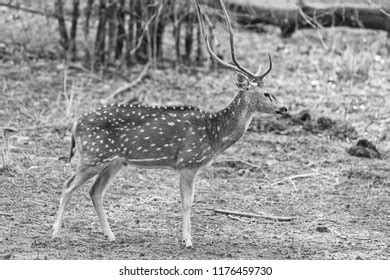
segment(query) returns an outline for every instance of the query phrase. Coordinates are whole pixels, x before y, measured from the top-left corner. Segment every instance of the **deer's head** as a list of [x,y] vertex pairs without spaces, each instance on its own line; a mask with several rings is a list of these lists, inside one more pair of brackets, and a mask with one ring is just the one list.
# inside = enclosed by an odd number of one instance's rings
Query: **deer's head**
[[278,98],[274,96],[268,88],[264,87],[264,84],[262,80],[247,78],[249,77],[239,73],[236,76],[236,85],[240,90],[245,92],[249,99],[254,110],[264,113],[285,115],[287,112],[287,108],[280,102]]
[[224,4],[222,0],[220,2],[222,8],[229,33],[231,55],[233,63],[226,62],[217,56],[211,47],[203,20],[203,15],[198,0],[194,0],[197,10],[197,14],[202,35],[205,41],[207,51],[210,55],[211,58],[219,64],[226,68],[237,72],[236,84],[240,90],[244,92],[248,96],[252,106],[257,111],[272,114],[279,114],[283,115],[287,113],[287,109],[264,85],[263,79],[272,71],[272,62],[270,54],[268,52],[269,62],[269,68],[262,74],[260,65],[258,71],[254,73],[239,64],[235,56],[233,31],[231,26],[231,22]]

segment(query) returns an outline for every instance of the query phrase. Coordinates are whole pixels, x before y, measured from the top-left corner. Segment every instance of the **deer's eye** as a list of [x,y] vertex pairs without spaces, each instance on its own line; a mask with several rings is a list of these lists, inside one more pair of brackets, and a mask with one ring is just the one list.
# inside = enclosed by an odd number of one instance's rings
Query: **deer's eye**
[[264,96],[268,98],[270,98],[270,94],[267,92],[263,94],[265,95]]

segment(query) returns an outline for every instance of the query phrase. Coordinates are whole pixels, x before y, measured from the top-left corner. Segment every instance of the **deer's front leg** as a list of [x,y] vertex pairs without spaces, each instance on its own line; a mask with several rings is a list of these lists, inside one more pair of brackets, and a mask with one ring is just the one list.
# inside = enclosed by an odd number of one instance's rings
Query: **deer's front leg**
[[190,212],[194,197],[194,180],[197,170],[180,170],[180,190],[182,207],[183,225],[183,242],[186,247],[192,247],[191,237],[191,233]]

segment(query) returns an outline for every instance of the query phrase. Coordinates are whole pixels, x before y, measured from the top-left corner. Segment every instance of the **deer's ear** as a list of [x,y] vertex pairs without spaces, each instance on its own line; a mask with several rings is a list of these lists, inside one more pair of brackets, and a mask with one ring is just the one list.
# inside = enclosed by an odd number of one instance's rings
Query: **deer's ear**
[[238,88],[243,89],[248,89],[249,83],[249,79],[248,81],[247,77],[240,73],[237,73],[236,76],[236,84]]

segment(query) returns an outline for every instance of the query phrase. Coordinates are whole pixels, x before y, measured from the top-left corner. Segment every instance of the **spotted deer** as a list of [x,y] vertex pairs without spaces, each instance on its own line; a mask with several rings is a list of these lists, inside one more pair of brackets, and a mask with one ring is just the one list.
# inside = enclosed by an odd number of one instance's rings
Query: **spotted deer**
[[105,106],[87,114],[81,116],[72,128],[71,149],[69,161],[73,158],[75,148],[79,156],[76,172],[65,182],[60,202],[57,218],[53,226],[53,237],[58,236],[62,225],[64,212],[71,195],[75,190],[92,177],[97,176],[89,192],[104,234],[113,242],[115,238],[103,209],[103,197],[111,181],[121,168],[127,164],[139,167],[177,170],[180,175],[180,191],[182,208],[183,228],[183,242],[187,248],[192,246],[190,230],[190,212],[194,197],[194,179],[199,170],[210,164],[220,154],[236,142],[242,137],[256,112],[284,115],[288,110],[263,85],[263,78],[269,74],[272,68],[271,56],[269,55],[269,68],[263,73],[259,71],[253,73],[239,64],[235,58],[233,33],[229,17],[222,0],[220,1],[229,32],[232,64],[220,59],[211,48],[205,28],[202,12],[198,0],[194,0],[199,23],[206,46],[207,51],[212,59],[224,67],[237,73],[236,84],[238,88],[238,93],[227,107],[217,112],[207,112],[194,107],[185,106],[165,107],[138,105],[116,104]]

